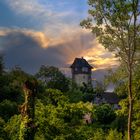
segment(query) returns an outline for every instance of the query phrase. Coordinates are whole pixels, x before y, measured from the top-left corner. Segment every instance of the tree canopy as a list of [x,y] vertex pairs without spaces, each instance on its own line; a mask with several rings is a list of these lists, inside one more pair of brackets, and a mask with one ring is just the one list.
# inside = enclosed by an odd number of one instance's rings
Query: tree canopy
[[81,25],[88,29],[90,29],[94,34],[95,32],[96,36],[101,44],[110,51],[115,53],[116,57],[118,57],[121,63],[125,68],[126,73],[128,78],[127,79],[127,88],[129,103],[128,124],[128,140],[131,140],[132,125],[133,103],[135,93],[132,90],[134,86],[133,83],[133,77],[136,66],[139,61],[139,56],[140,44],[139,46],[140,38],[140,5],[139,0],[97,0],[99,1],[93,0],[88,0],[88,3],[90,7],[88,12],[90,17],[86,19],[81,22]]

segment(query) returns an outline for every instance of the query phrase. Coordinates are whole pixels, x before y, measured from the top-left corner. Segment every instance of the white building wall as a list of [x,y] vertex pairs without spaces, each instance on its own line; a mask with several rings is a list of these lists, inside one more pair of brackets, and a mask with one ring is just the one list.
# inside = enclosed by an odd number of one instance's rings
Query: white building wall
[[75,82],[79,85],[83,85],[83,83],[84,83],[88,84],[89,80],[89,75],[87,74],[75,74],[74,78]]

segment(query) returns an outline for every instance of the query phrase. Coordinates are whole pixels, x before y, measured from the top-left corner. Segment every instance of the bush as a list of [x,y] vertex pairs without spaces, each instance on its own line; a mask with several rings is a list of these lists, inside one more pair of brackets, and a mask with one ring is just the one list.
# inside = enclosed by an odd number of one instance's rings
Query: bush
[[93,138],[90,139],[92,140],[105,140],[105,134],[102,129],[98,129],[94,134]]
[[113,130],[111,129],[108,134],[106,138],[106,140],[123,140],[122,137],[122,133],[118,132],[117,130]]
[[8,139],[15,140],[19,140],[20,125],[21,121],[21,116],[19,115],[14,115],[14,116],[10,118],[10,119],[5,126],[5,128],[4,129],[7,134],[7,136],[10,138]]
[[93,119],[94,121],[99,123],[102,124],[110,124],[116,117],[115,113],[111,106],[107,104],[103,104],[105,105],[96,106],[93,111]]
[[13,102],[9,100],[4,100],[4,101],[0,103],[0,115],[5,121],[9,121],[7,120],[10,119],[11,115],[12,117],[13,115],[18,113],[18,106],[16,102]]

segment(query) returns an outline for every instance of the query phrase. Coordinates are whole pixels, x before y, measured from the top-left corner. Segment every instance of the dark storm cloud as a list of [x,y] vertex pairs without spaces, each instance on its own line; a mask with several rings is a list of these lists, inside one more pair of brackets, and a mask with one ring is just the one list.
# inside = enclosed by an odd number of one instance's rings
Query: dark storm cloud
[[116,61],[110,58],[104,58],[108,56],[110,57],[110,54],[106,54],[105,50],[98,45],[94,38],[96,38],[95,37],[85,32],[77,31],[72,34],[67,35],[61,35],[60,38],[48,38],[43,32],[39,32],[31,30],[23,29],[0,29],[0,51],[3,51],[6,66],[8,68],[15,67],[13,66],[18,65],[22,67],[24,71],[30,72],[32,73],[37,71],[41,65],[51,65],[63,68],[68,68],[76,57],[84,57],[89,61],[91,65],[96,66],[95,69],[105,68],[109,66],[114,66],[114,63]]
[[[82,52],[91,47],[88,43],[84,46],[84,41],[87,40],[91,40],[91,36],[90,38],[89,35],[84,35],[78,34],[74,36],[69,37],[68,41],[66,41],[62,43],[58,43],[54,45],[46,46],[46,49],[42,46],[49,40],[42,38],[42,34],[38,33],[31,32],[19,30],[10,30],[12,31],[3,32],[5,31],[2,32],[0,38],[0,43],[5,57],[5,63],[8,68],[10,68],[16,65],[18,65],[28,72],[36,72],[42,64],[47,65],[53,65],[59,67],[69,67],[68,63],[67,62],[72,60],[77,56],[79,56]],[[42,40],[46,40],[44,41],[42,43]]]
[[7,67],[13,67],[14,65],[18,65],[22,67],[24,69],[29,72],[34,72],[43,64],[54,65],[58,65],[58,64],[62,65],[63,62],[61,58],[62,54],[56,49],[58,48],[51,48],[45,49],[41,47],[41,43],[35,38],[34,37],[23,32],[14,31],[6,34],[0,37],[1,44],[5,60],[5,63]]
[[21,52],[23,48],[24,50],[26,46],[26,49],[31,50],[29,49],[35,47],[39,46],[38,42],[30,36],[28,34],[28,37],[25,33],[21,32],[15,31],[14,32],[10,32],[5,35],[3,35],[0,37],[2,42],[2,48],[3,46],[4,50],[15,49],[19,49],[17,50],[21,49]]

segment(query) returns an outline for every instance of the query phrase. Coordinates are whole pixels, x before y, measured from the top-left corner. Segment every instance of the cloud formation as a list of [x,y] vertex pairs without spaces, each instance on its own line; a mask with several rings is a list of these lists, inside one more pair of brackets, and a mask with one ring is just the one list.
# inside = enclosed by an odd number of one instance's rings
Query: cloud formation
[[[38,27],[40,31],[42,31],[46,33],[48,35],[49,33],[49,36],[59,36],[60,33],[67,28],[78,28],[80,20],[77,21],[78,17],[80,17],[77,11],[72,7],[68,8],[70,7],[66,4],[69,3],[64,1],[63,0],[59,2],[42,0],[17,0],[19,1],[13,0],[6,0],[6,3],[13,12],[17,15],[19,15],[23,17],[28,17],[28,22],[32,23],[33,25],[33,27],[35,23],[37,28]],[[67,10],[61,10],[64,9],[65,5],[67,5]]]
[[98,69],[112,68],[118,66],[119,62],[118,64],[118,59],[116,58],[114,54],[113,54],[107,50],[100,44],[95,40],[94,41],[94,45],[92,46],[96,46],[90,49],[86,51],[88,52],[83,53],[85,54],[85,58],[92,64],[94,65],[96,71],[97,68]]
[[49,65],[53,65],[59,67],[63,67],[68,68],[73,61],[75,57],[82,57],[86,58],[89,62],[89,63],[93,65],[95,69],[102,69],[110,67],[115,67],[113,66],[117,65],[116,60],[113,55],[106,50],[96,41],[95,36],[94,36],[87,32],[78,30],[73,31],[71,34],[61,34],[61,36],[56,38],[50,38],[46,36],[43,32],[39,32],[31,30],[23,29],[8,29],[4,28],[6,29],[0,29],[0,43],[1,49],[5,55],[6,63],[8,67],[11,67],[15,65],[19,65],[29,72],[35,72],[42,64]]
[[42,19],[44,15],[45,16],[52,16],[52,11],[50,10],[49,9],[50,6],[45,7],[45,6],[42,5],[44,4],[40,4],[39,1],[35,0],[17,0],[19,1],[11,0],[6,0],[7,3],[14,12],[15,10],[17,14],[26,15],[33,16],[34,18],[41,16]]
[[46,35],[41,32],[37,32],[32,30],[22,29],[14,29],[6,28],[2,29],[1,27],[0,31],[1,47],[4,49],[8,49],[10,47],[15,46],[19,47],[17,46],[22,46],[26,45],[30,46],[31,45],[32,47],[32,43],[37,45],[43,48],[47,48],[48,47],[49,39],[49,38],[45,36]]

